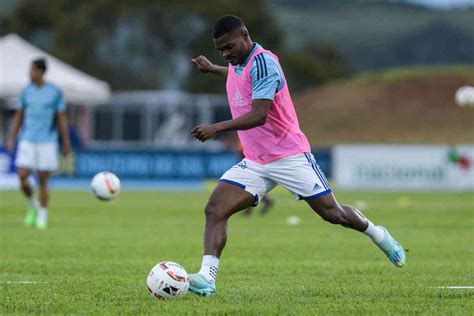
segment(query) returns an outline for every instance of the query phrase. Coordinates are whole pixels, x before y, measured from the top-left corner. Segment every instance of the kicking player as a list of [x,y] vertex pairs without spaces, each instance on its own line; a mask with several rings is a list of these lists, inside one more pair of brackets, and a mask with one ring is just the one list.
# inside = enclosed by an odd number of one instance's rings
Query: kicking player
[[[238,137],[237,133],[230,133],[226,143],[230,149],[235,152],[239,155],[240,159],[244,159],[245,157],[242,146]],[[269,195],[265,195],[260,199],[259,204],[261,204],[260,214],[265,215],[273,208],[275,201]],[[246,216],[251,216],[253,209],[253,207],[247,207],[242,213]]]
[[[34,226],[39,229],[45,229],[47,225],[48,203],[48,180],[50,175],[58,166],[57,148],[58,138],[58,127],[63,141],[63,155],[68,155],[71,151],[70,142],[65,111],[65,103],[61,91],[55,85],[45,82],[44,77],[47,67],[45,59],[37,59],[32,62],[30,72],[31,83],[22,90],[20,97],[19,107],[14,116],[12,128],[7,140],[7,150],[12,152],[17,134],[21,130],[15,164],[20,181],[22,191],[28,200],[28,209],[24,221],[25,226]],[[28,181],[28,177],[33,171],[37,172],[39,187],[39,204],[35,197],[33,190]]]
[[196,274],[189,275],[191,292],[204,296],[210,296],[216,293],[215,281],[220,257],[226,242],[227,221],[233,214],[258,203],[261,198],[278,184],[284,186],[298,199],[304,200],[317,214],[330,223],[344,226],[366,234],[386,255],[395,266],[402,267],[405,263],[406,258],[404,249],[388,232],[384,227],[375,225],[352,206],[338,204],[323,173],[316,162],[307,139],[300,129],[287,84],[277,56],[251,40],[249,33],[241,19],[235,16],[224,16],[215,23],[213,31],[214,44],[230,65],[226,67],[217,66],[202,55],[191,60],[199,71],[206,73],[210,72],[227,78],[226,90],[233,119],[210,125],[199,125],[191,131],[192,136],[203,142],[223,131],[237,130],[243,147],[245,158],[239,163],[224,173],[210,197],[205,210],[204,254],[200,271]]

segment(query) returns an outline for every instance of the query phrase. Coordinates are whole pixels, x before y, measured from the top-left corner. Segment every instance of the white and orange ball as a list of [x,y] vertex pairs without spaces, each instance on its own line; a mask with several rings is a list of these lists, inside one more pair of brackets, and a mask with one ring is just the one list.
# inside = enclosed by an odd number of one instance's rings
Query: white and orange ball
[[150,294],[157,298],[164,299],[183,296],[187,293],[189,286],[188,274],[182,266],[177,263],[170,261],[163,261],[154,266],[149,273],[147,277],[147,287]]
[[114,174],[110,172],[103,171],[96,174],[92,179],[91,184],[91,188],[93,193],[98,199],[106,201],[110,200],[118,196],[121,188],[121,184],[119,178]]

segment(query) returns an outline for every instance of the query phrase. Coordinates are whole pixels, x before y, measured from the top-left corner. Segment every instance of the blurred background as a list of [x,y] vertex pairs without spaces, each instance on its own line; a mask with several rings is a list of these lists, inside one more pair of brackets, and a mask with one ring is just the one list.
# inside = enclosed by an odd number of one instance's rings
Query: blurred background
[[203,144],[190,138],[190,130],[196,125],[230,119],[230,114],[225,94],[225,82],[216,76],[200,74],[193,69],[190,59],[201,54],[223,66],[225,61],[213,47],[211,32],[214,21],[224,14],[239,15],[245,21],[253,40],[278,54],[292,94],[302,129],[307,135],[320,165],[339,189],[435,189],[474,190],[474,108],[471,95],[456,94],[461,87],[474,85],[474,0],[351,1],[296,0],[208,1],[105,0],[91,1],[0,0],[0,189],[13,189],[19,186],[14,172],[13,159],[3,148],[20,91],[29,81],[28,75],[31,59],[45,56],[50,66],[45,78],[60,87],[65,95],[74,151],[74,159],[64,159],[53,181],[53,187],[67,189],[87,188],[90,177],[101,170],[115,172],[124,182],[124,189],[201,190],[205,179],[216,179],[239,159],[233,134],[222,134],[216,139]]

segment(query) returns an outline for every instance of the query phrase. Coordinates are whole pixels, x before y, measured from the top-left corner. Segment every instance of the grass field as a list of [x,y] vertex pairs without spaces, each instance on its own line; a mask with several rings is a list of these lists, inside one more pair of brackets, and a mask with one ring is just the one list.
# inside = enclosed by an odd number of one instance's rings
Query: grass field
[[[179,193],[123,192],[116,201],[105,203],[96,200],[87,192],[53,192],[50,215],[50,226],[45,232],[22,227],[24,202],[18,192],[0,192],[0,313],[37,314],[154,314],[163,315],[186,314],[290,314],[298,315],[319,314],[442,314],[461,315],[472,314],[474,307],[474,289],[441,289],[440,286],[474,286],[474,201],[471,193],[408,193],[340,192],[337,199],[348,204],[363,199],[369,207],[365,212],[375,223],[383,224],[410,250],[406,267],[399,269],[393,267],[379,250],[364,235],[325,223],[316,217],[303,202],[296,202],[283,190],[272,194],[277,199],[275,209],[265,217],[254,214],[250,219],[238,214],[230,220],[228,243],[222,258],[217,282],[218,296],[211,298],[202,298],[188,294],[184,299],[161,301],[150,297],[145,286],[146,275],[153,265],[164,260],[178,261],[191,273],[199,269],[202,252],[203,207],[209,192]],[[293,214],[302,218],[300,225],[288,226],[285,219]],[[37,282],[25,284],[18,281]]]

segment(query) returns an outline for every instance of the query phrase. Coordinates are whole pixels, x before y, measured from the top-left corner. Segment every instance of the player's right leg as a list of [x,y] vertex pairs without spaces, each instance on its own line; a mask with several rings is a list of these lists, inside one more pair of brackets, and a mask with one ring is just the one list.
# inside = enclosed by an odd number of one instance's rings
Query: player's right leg
[[250,216],[252,213],[252,207],[247,207],[249,208],[244,209],[242,213],[242,214],[246,216]]
[[273,200],[270,196],[266,195],[261,199],[262,207],[260,211],[261,215],[265,215],[270,211],[274,204],[274,198]]
[[270,163],[265,167],[268,169],[271,179],[280,184],[289,190],[299,199],[305,200],[319,216],[330,223],[339,225],[359,231],[369,236],[372,240],[387,256],[392,263],[399,267],[403,266],[406,259],[403,247],[397,242],[392,237],[383,227],[376,226],[366,218],[363,214],[353,207],[349,205],[342,205],[337,202],[331,190],[324,174],[317,164],[313,155],[309,153],[306,153],[287,157]]
[[206,220],[204,236],[204,255],[201,270],[196,274],[189,275],[190,284],[189,289],[193,293],[204,296],[210,296],[215,294],[215,280],[219,258],[226,243],[227,239],[227,222],[230,216],[239,211],[251,206],[255,203],[255,197],[251,194],[240,187],[227,182],[221,181],[217,185],[210,197],[205,210]]
[[359,211],[355,208],[349,205],[340,205],[336,200],[333,194],[331,193],[316,198],[314,199],[306,200],[313,210],[325,220],[333,224],[338,224],[361,232],[369,236],[374,243],[379,247],[393,264],[398,267],[404,267],[406,260],[405,249],[392,237],[384,227],[380,226],[376,226]]
[[28,209],[26,215],[24,219],[24,224],[27,226],[33,226],[35,223],[38,206],[38,203],[34,196],[33,188],[31,186],[28,180],[29,175],[31,174],[31,170],[35,168],[35,162],[36,160],[34,144],[24,141],[20,141],[18,147],[15,163],[18,177],[19,177],[20,186],[21,190],[27,199],[28,201]]
[[28,180],[28,178],[31,173],[30,169],[22,168],[17,168],[17,172],[20,182],[20,186],[21,190],[27,199],[28,201],[28,207],[27,212],[25,216],[24,221],[25,226],[33,226],[35,223],[37,212],[38,207],[38,203],[34,197],[33,190]]

